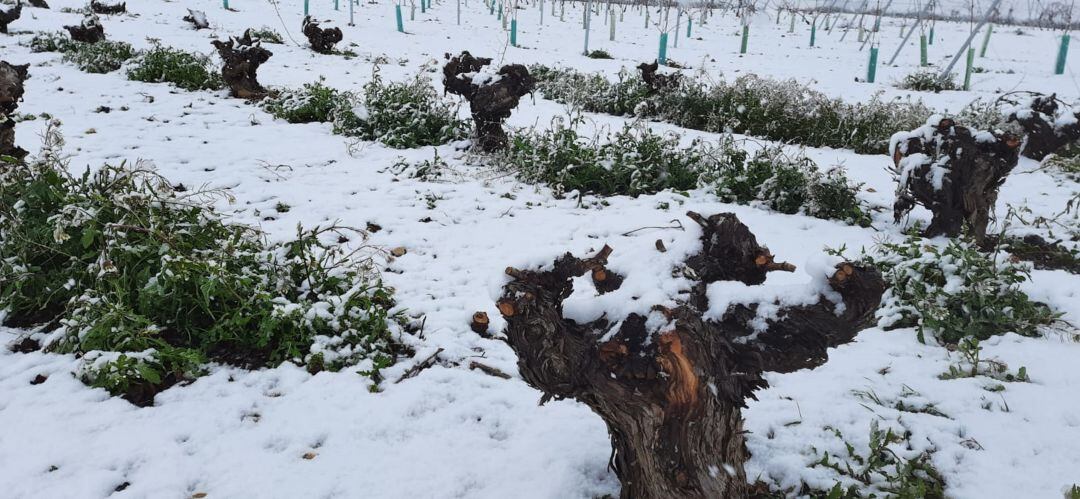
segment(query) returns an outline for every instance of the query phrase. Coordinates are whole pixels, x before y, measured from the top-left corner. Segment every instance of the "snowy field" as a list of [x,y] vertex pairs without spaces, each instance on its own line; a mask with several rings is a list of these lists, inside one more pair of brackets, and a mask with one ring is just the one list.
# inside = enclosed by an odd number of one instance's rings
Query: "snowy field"
[[[293,235],[297,224],[380,225],[370,243],[408,252],[385,263],[384,278],[408,316],[425,318],[423,332],[401,338],[416,354],[388,369],[381,393],[351,371],[312,375],[292,365],[255,371],[216,366],[209,375],[159,394],[153,407],[138,408],[72,377],[79,362],[72,355],[0,352],[0,498],[360,497],[589,498],[619,494],[619,480],[607,469],[611,443],[601,418],[574,400],[537,405],[540,394],[516,377],[516,356],[503,342],[479,337],[467,325],[474,311],[487,311],[494,329],[504,326],[496,307],[507,264],[527,268],[569,251],[582,255],[611,244],[613,270],[628,272],[654,264],[648,251],[658,237],[675,253],[695,246],[700,233],[682,214],[734,211],[776,255],[801,269],[793,274],[771,275],[766,285],[781,288],[810,281],[805,268],[821,258],[824,247],[864,248],[901,234],[888,209],[877,211],[871,228],[720,203],[707,191],[610,198],[604,204],[557,198],[546,188],[520,182],[505,172],[477,165],[451,145],[401,151],[370,142],[354,150],[326,124],[291,125],[223,92],[186,92],[167,85],[128,81],[121,72],[101,75],[82,73],[52,53],[32,53],[25,45],[35,33],[78,23],[82,16],[59,10],[84,6],[80,0],[50,0],[51,10],[26,8],[9,35],[0,35],[0,60],[32,64],[21,114],[49,114],[62,122],[72,169],[143,158],[176,183],[230,188],[237,201],[222,208],[282,239]],[[844,440],[865,448],[871,421],[909,430],[916,450],[932,450],[932,462],[944,474],[949,498],[1060,498],[1069,486],[1080,483],[1080,344],[1055,335],[1032,339],[1009,334],[984,342],[984,355],[1027,370],[1032,380],[994,393],[987,378],[938,379],[958,357],[941,346],[918,343],[914,331],[871,328],[832,352],[822,368],[768,377],[770,386],[744,412],[749,450],[748,476],[783,488],[805,483],[827,489],[839,476],[830,469],[810,466],[820,452],[843,454]],[[233,0],[226,12],[218,0],[133,0],[126,15],[102,17],[108,37],[145,49],[154,39],[173,47],[211,54],[210,42],[262,25],[290,35],[259,72],[268,87],[294,86],[324,78],[332,87],[358,91],[372,78],[374,59],[383,77],[394,81],[441,67],[444,54],[467,50],[503,63],[546,64],[614,74],[656,57],[658,32],[633,8],[621,15],[613,42],[601,17],[594,20],[589,49],[605,49],[614,60],[584,58],[581,4],[566,4],[564,16],[523,4],[517,14],[519,47],[509,46],[508,35],[479,0],[461,4],[461,25],[456,24],[456,2],[438,1],[425,13],[404,8],[405,34],[396,32],[392,2],[363,2],[355,7],[355,26],[348,26],[347,0],[335,12],[332,0],[313,0],[310,11],[324,24],[341,27],[354,59],[312,53],[300,33],[302,1]],[[852,32],[818,30],[815,47],[809,47],[809,25],[799,20],[794,33],[770,11],[752,19],[748,54],[739,55],[740,20],[718,16],[679,34],[667,57],[717,80],[747,73],[797,80],[845,101],[865,101],[881,91],[886,99],[919,99],[940,112],[955,112],[971,101],[1018,89],[1053,93],[1070,102],[1080,99],[1074,56],[1062,76],[1052,74],[1060,33],[998,26],[968,90],[929,94],[896,89],[895,82],[918,67],[918,40],[911,41],[892,66],[879,67],[876,84],[864,83],[867,55]],[[1013,204],[1047,216],[1060,212],[1078,185],[1040,170],[1024,157],[998,197],[999,214]],[[886,155],[859,155],[848,150],[808,149],[805,153],[823,166],[842,165],[866,188],[859,196],[870,205],[888,208],[895,189]],[[1080,277],[1061,271],[1035,271],[1025,291],[1065,313],[1064,320],[1080,324]],[[545,127],[568,108],[538,95],[525,98],[507,123],[512,127]],[[400,177],[389,168],[400,159],[428,160],[438,153],[454,171],[436,183]],[[966,38],[969,25],[938,22],[929,61],[942,67]],[[875,40],[886,63],[900,41],[901,21],[885,19]],[[45,122],[39,119],[17,125],[18,145],[37,151]],[[213,29],[196,31],[180,20],[190,8],[206,11]],[[436,365],[401,383],[392,382],[440,348]],[[515,376],[507,381],[467,367],[478,360]],[[588,123],[618,129],[626,119],[589,114]],[[895,410],[900,402],[939,410],[938,415]],[[633,229],[668,225],[681,218],[687,230]],[[21,332],[0,329],[0,344]],[[687,138],[712,134],[681,129]],[[274,211],[278,202],[292,207],[286,214]],[[653,123],[662,132],[677,127]]]

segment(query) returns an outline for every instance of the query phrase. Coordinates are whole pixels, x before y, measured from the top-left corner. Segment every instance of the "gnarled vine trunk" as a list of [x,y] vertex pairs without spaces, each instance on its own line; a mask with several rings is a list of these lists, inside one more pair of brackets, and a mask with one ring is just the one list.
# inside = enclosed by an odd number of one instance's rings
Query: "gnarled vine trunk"
[[317,21],[312,20],[311,15],[304,18],[302,25],[302,32],[308,40],[313,50],[318,53],[329,54],[333,52],[334,45],[343,39],[343,34],[340,28],[322,29]]
[[260,42],[252,40],[250,30],[246,30],[242,37],[235,37],[225,42],[215,40],[211,43],[217,50],[224,63],[222,70],[222,77],[230,89],[230,94],[234,97],[248,99],[261,99],[267,95],[267,90],[257,81],[257,71],[260,65],[268,60],[273,54],[268,50],[262,47]]
[[932,211],[932,221],[925,231],[927,237],[943,236],[958,237],[966,226],[978,243],[983,244],[992,211],[996,202],[999,188],[1018,161],[1021,141],[1013,135],[974,131],[956,124],[950,119],[943,119],[934,125],[927,125],[908,134],[895,136],[891,147],[899,183],[897,199],[894,205],[894,217],[897,222],[916,205],[921,205]]
[[126,12],[126,3],[108,4],[101,3],[96,0],[91,0],[90,6],[93,13],[105,15],[114,15],[121,14]]
[[13,118],[24,93],[24,83],[28,76],[28,65],[12,65],[5,61],[0,61],[0,156],[9,156],[21,161],[28,155],[27,151],[15,146],[15,122]]
[[655,94],[676,87],[681,80],[681,74],[677,73],[669,74],[658,73],[659,65],[655,60],[652,64],[641,63],[637,68],[641,75],[642,79],[648,88],[650,94]]
[[1024,131],[1024,141],[1022,153],[1025,157],[1040,160],[1066,146],[1080,140],[1080,114],[1071,110],[1061,111],[1056,94],[1046,95],[1036,94],[1020,109],[1010,112],[1007,119],[1010,122],[1016,122]]
[[867,326],[885,288],[878,270],[849,262],[838,265],[828,284],[842,300],[843,308],[823,295],[813,304],[785,308],[777,315],[758,316],[758,304],[732,305],[716,318],[704,318],[709,307],[705,289],[710,282],[736,280],[752,286],[763,282],[768,271],[795,269],[791,265],[775,262],[772,255],[733,214],[725,213],[707,217],[691,212],[689,216],[702,226],[703,251],[685,260],[686,274],[696,276],[697,283],[688,292],[689,298],[672,308],[654,306],[647,316],[635,313],[583,323],[564,318],[562,305],[573,290],[573,278],[590,273],[598,293],[617,292],[622,278],[605,267],[612,248],[606,247],[593,257],[583,259],[567,254],[557,259],[550,270],[506,269],[511,278],[497,306],[506,320],[505,340],[518,356],[522,379],[545,394],[543,400],[573,398],[587,405],[606,422],[612,441],[613,453],[610,465],[622,483],[622,498],[720,498],[745,496],[747,487],[744,464],[748,456],[743,437],[741,409],[754,390],[767,386],[762,371],[788,371],[820,365],[827,359],[827,348],[851,340],[859,330]]
[[188,9],[188,15],[183,17],[182,20],[191,23],[195,30],[208,29],[209,27],[209,21],[204,11]]
[[22,8],[21,4],[16,4],[15,6],[9,9],[0,8],[0,33],[6,34],[9,33],[8,25],[21,17],[21,12]]
[[64,26],[74,41],[85,43],[96,43],[105,40],[105,34],[104,29],[97,17],[93,15],[87,15],[79,26]]
[[505,148],[509,140],[502,126],[503,121],[509,117],[512,111],[519,103],[521,97],[533,91],[536,82],[526,67],[519,64],[503,65],[497,73],[486,78],[478,76],[481,70],[492,62],[490,58],[476,58],[464,50],[460,55],[453,57],[446,53],[448,61],[443,69],[444,77],[443,83],[446,92],[462,96],[469,102],[471,114],[475,125],[477,146],[483,151],[490,152]]

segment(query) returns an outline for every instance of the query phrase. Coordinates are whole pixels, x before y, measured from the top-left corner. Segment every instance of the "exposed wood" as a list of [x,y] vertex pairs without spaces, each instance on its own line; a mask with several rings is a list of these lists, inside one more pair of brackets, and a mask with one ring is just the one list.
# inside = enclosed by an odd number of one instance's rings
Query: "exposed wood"
[[332,54],[334,45],[343,39],[343,34],[340,28],[331,28],[325,29],[320,27],[318,22],[313,20],[310,16],[306,16],[302,23],[302,32],[308,40],[312,49],[316,52],[324,54]]
[[485,337],[489,336],[488,329],[490,324],[490,320],[486,312],[480,311],[473,314],[470,324],[470,329],[474,332]]
[[446,92],[462,96],[469,102],[471,114],[476,128],[476,144],[484,153],[504,149],[509,141],[501,124],[519,103],[521,97],[532,92],[536,82],[524,65],[516,64],[502,66],[493,79],[486,80],[476,77],[478,72],[491,63],[491,58],[476,58],[464,50],[460,55],[452,57],[446,53],[447,64],[443,68],[444,78],[443,82]]
[[[748,487],[743,465],[748,457],[743,436],[741,409],[754,390],[767,386],[761,375],[764,370],[787,371],[819,365],[827,360],[827,348],[849,341],[870,323],[885,287],[878,270],[853,263],[840,264],[828,283],[841,298],[844,309],[823,295],[812,305],[785,308],[777,316],[757,317],[758,304],[732,305],[716,321],[702,318],[709,305],[703,286],[714,281],[740,280],[748,284],[760,284],[771,267],[787,266],[773,262],[770,255],[732,213],[707,217],[688,213],[703,229],[701,253],[691,256],[684,265],[693,270],[698,283],[691,291],[692,297],[672,308],[653,306],[669,322],[661,327],[639,314],[604,318],[584,324],[562,317],[562,302],[573,292],[573,278],[606,266],[609,246],[591,258],[559,257],[547,271],[507,269],[511,279],[497,305],[507,321],[506,341],[517,354],[522,379],[543,393],[543,400],[573,398],[588,406],[606,422],[614,450],[611,467],[622,481],[622,498],[715,498],[744,496]],[[763,264],[758,257],[768,255]]]
[[29,65],[12,65],[5,61],[0,61],[0,156],[12,157],[19,161],[23,160],[29,153],[15,145],[15,123],[14,118],[18,106],[24,94],[24,83],[28,76]]
[[268,50],[262,47],[260,42],[252,40],[250,30],[246,30],[242,37],[232,38],[226,42],[216,40],[211,42],[224,62],[222,69],[222,77],[230,89],[230,94],[234,97],[248,99],[263,99],[267,94],[267,90],[257,81],[257,71],[260,65],[266,62],[273,54]]
[[895,167],[900,184],[894,208],[894,218],[898,222],[916,205],[921,205],[933,212],[932,221],[925,231],[927,237],[942,236],[958,237],[966,228],[979,244],[984,244],[991,214],[996,202],[998,190],[1019,160],[1020,139],[1010,134],[973,131],[957,124],[950,119],[943,119],[935,126],[923,131],[917,131],[893,144]]

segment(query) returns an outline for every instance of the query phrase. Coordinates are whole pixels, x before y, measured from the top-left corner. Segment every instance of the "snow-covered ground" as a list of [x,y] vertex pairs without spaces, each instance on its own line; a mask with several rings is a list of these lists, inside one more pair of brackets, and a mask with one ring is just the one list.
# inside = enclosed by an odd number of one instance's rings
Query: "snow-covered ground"
[[[582,253],[606,243],[615,248],[611,268],[629,273],[654,264],[645,250],[659,237],[671,248],[689,248],[699,236],[683,213],[734,211],[779,258],[799,266],[799,273],[770,276],[768,287],[807,282],[806,264],[820,258],[824,246],[856,249],[900,233],[886,212],[877,213],[873,229],[719,203],[709,192],[613,198],[586,208],[495,170],[469,165],[452,146],[400,151],[369,143],[352,154],[326,124],[290,125],[221,92],[183,92],[172,87],[128,81],[121,74],[84,74],[52,54],[33,54],[24,45],[36,31],[54,31],[81,18],[59,10],[83,6],[80,0],[51,0],[52,10],[27,8],[9,36],[0,36],[0,59],[33,65],[21,112],[61,119],[73,168],[137,159],[151,160],[173,182],[231,188],[238,202],[226,208],[277,237],[290,237],[298,223],[379,224],[371,243],[409,251],[386,265],[385,279],[408,314],[427,317],[422,334],[404,338],[417,353],[386,371],[384,391],[372,393],[354,372],[309,374],[291,365],[253,372],[221,367],[191,384],[161,393],[154,407],[140,409],[81,383],[70,374],[78,363],[71,355],[0,353],[0,498],[185,497],[488,497],[586,498],[618,493],[618,480],[606,469],[611,446],[602,420],[573,400],[537,405],[540,394],[515,377],[507,381],[467,368],[472,359],[514,374],[516,357],[507,346],[469,331],[469,317],[483,309],[502,327],[495,305],[508,264],[526,268],[568,251]],[[1057,498],[1080,478],[1080,345],[1055,336],[1037,339],[1006,335],[984,343],[985,355],[1028,370],[1032,383],[1010,383],[1004,392],[987,391],[988,379],[938,379],[958,358],[940,346],[919,344],[912,331],[872,329],[830,353],[830,361],[816,370],[769,376],[770,385],[744,413],[751,453],[748,475],[789,487],[801,481],[827,488],[838,476],[828,469],[810,467],[817,451],[844,454],[844,445],[831,428],[864,449],[872,420],[911,431],[913,447],[930,450],[953,498]],[[546,1],[542,27],[536,5],[518,9],[519,47],[509,47],[508,35],[478,0],[461,3],[461,25],[456,24],[457,2],[438,2],[425,13],[404,11],[406,34],[395,32],[392,2],[363,2],[355,7],[355,26],[348,26],[348,1],[318,0],[311,4],[313,16],[345,31],[345,43],[358,58],[316,55],[302,44],[267,45],[275,54],[259,73],[268,86],[298,85],[322,78],[336,88],[358,90],[371,78],[375,57],[387,56],[380,73],[396,80],[437,66],[444,53],[466,50],[504,62],[562,65],[611,73],[656,56],[658,32],[634,9],[626,11],[612,42],[602,16],[595,18],[589,48],[609,50],[615,61],[582,57],[581,4],[567,4],[564,22]],[[855,81],[865,77],[867,55],[852,33],[818,31],[816,47],[808,47],[809,27],[799,22],[795,34],[765,15],[753,19],[749,54],[739,56],[739,20],[718,16],[681,33],[668,57],[720,79],[748,72],[806,82],[831,95],[858,102],[882,91],[888,98],[921,98],[939,111],[955,111],[973,99],[1016,89],[1054,92],[1071,102],[1080,96],[1071,63],[1063,76],[1052,75],[1058,32],[998,28],[969,91],[918,95],[891,86],[918,66],[918,41],[911,42],[892,67],[880,67],[875,85]],[[128,1],[131,14],[103,19],[108,37],[146,48],[151,38],[181,49],[210,52],[210,40],[266,25],[301,42],[302,1],[232,0],[226,12],[218,0]],[[1001,190],[999,213],[1010,203],[1047,216],[1059,212],[1076,188],[1023,161]],[[822,166],[841,164],[868,189],[860,195],[870,204],[888,206],[894,188],[886,156],[858,155],[846,150],[810,149],[806,153]],[[1080,277],[1059,271],[1036,271],[1026,289],[1036,299],[1055,305],[1073,323],[1080,321]],[[441,183],[397,177],[389,169],[398,159],[429,160],[437,152],[455,171]],[[510,126],[545,126],[567,108],[536,96],[515,109]],[[942,65],[966,38],[968,25],[938,23],[930,61]],[[877,39],[886,63],[900,40],[901,21],[886,20]],[[18,143],[36,151],[44,120],[19,123]],[[206,10],[213,30],[195,31],[180,20],[188,8]],[[392,381],[441,347],[437,365],[399,384]],[[935,407],[943,416],[893,410],[899,402]],[[639,227],[668,225],[683,218],[686,231],[654,229],[624,234]],[[589,115],[596,126],[620,126],[624,119]],[[278,201],[293,207],[286,213],[274,212]],[[0,344],[18,331],[0,330]],[[710,135],[683,129],[687,137]]]

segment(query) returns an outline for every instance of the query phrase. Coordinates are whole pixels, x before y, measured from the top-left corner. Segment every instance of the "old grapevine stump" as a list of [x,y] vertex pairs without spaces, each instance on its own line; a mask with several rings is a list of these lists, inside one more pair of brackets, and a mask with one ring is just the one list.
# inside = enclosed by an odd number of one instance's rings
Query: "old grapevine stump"
[[325,29],[320,27],[317,21],[312,20],[311,16],[306,16],[302,23],[302,31],[314,51],[323,54],[332,54],[334,45],[343,39],[343,34],[340,28],[331,28]]
[[22,8],[21,4],[17,4],[13,7],[6,9],[0,6],[0,33],[7,34],[8,32],[8,25],[21,17],[21,12]]
[[475,124],[477,145],[482,151],[491,152],[505,148],[509,139],[502,127],[503,121],[510,116],[511,112],[519,103],[521,97],[533,91],[536,82],[526,67],[519,64],[503,65],[496,74],[482,74],[482,70],[491,63],[491,58],[476,58],[464,50],[460,55],[452,57],[446,54],[448,61],[443,69],[444,77],[443,83],[446,92],[462,96],[469,102],[471,115]]
[[188,15],[181,19],[191,24],[195,30],[208,29],[209,27],[209,22],[205,12],[198,10],[188,9]]
[[234,37],[226,42],[216,40],[212,42],[224,62],[222,69],[222,77],[230,89],[230,94],[234,97],[248,99],[261,99],[267,95],[267,90],[257,81],[257,71],[260,65],[266,62],[273,54],[268,50],[262,47],[260,42],[252,40],[250,30],[246,30],[242,37]]
[[681,74],[677,73],[671,74],[658,73],[659,65],[655,60],[652,64],[642,63],[637,67],[643,80],[648,88],[650,94],[654,94],[676,87],[679,83],[681,79]]
[[897,222],[917,204],[925,207],[932,212],[932,221],[925,231],[927,238],[942,235],[953,237],[958,236],[966,227],[981,245],[985,240],[991,212],[996,202],[998,190],[1019,160],[1020,139],[1010,134],[975,131],[956,124],[950,119],[942,119],[935,124],[928,124],[909,133],[895,135],[891,147],[899,184],[897,198],[894,204],[894,217]]
[[0,60],[0,156],[13,157],[21,162],[27,155],[27,151],[15,146],[15,122],[13,118],[24,93],[24,83],[27,78],[29,65],[13,65]]
[[108,4],[102,3],[95,0],[91,0],[90,6],[92,13],[106,15],[114,15],[121,14],[126,12],[126,3]]
[[605,317],[589,323],[579,323],[563,317],[563,301],[573,292],[573,278],[589,274],[599,293],[616,291],[623,279],[606,268],[610,247],[587,259],[567,254],[557,259],[549,271],[506,269],[511,278],[497,306],[506,320],[505,340],[518,356],[522,379],[544,393],[544,400],[571,398],[586,404],[606,422],[614,450],[610,465],[622,482],[622,498],[724,498],[745,496],[747,485],[743,466],[748,456],[743,437],[741,410],[754,390],[767,386],[762,371],[785,372],[819,365],[827,360],[827,348],[849,341],[870,322],[885,287],[877,269],[852,263],[840,263],[828,281],[833,297],[820,296],[814,304],[784,308],[777,316],[758,317],[758,304],[733,305],[708,320],[704,316],[709,307],[705,287],[711,282],[737,280],[749,285],[760,284],[770,270],[794,270],[790,264],[778,263],[733,214],[726,213],[705,217],[692,212],[687,214],[702,227],[703,250],[685,261],[686,274],[696,276],[697,285],[687,291],[690,297],[673,308],[656,307],[646,316]]
[[1056,95],[1031,94],[1025,102],[1017,102],[1004,95],[1001,99],[1014,105],[1008,112],[1007,122],[1015,122],[1023,129],[1025,137],[1022,153],[1025,157],[1040,160],[1066,146],[1080,140],[1080,114],[1070,109],[1062,109]]
[[64,29],[68,31],[71,37],[74,41],[93,44],[105,40],[105,34],[104,29],[96,15],[91,14],[86,16],[80,24],[76,26],[64,26]]

